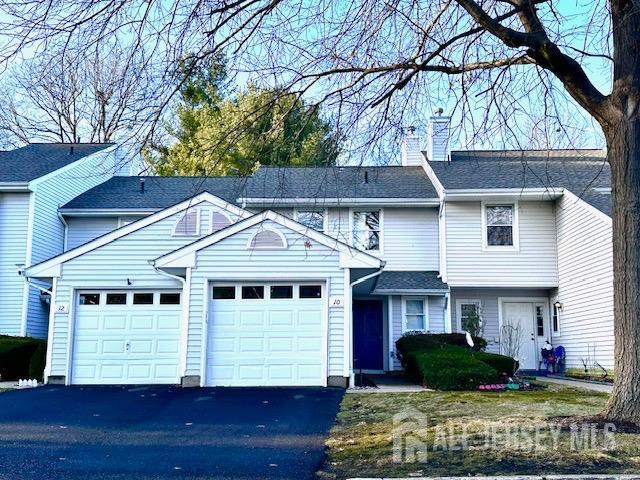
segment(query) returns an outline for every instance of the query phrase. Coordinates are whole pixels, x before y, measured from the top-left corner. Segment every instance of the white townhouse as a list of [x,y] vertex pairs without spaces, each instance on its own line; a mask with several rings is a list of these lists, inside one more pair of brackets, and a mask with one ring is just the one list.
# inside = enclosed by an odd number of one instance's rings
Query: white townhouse
[[36,282],[30,286],[16,275],[17,265],[29,265],[38,263],[62,252],[64,248],[65,238],[64,220],[58,212],[58,208],[78,195],[116,175],[130,175],[131,164],[124,162],[121,149],[114,144],[40,144],[34,143],[13,151],[0,151],[0,335],[46,337],[49,312],[48,304],[49,296],[41,294]]
[[[426,152],[421,151],[418,136],[410,133],[404,140],[401,165],[381,167],[261,168],[249,178],[159,177],[114,176],[61,205],[58,210],[67,241],[63,253],[40,262],[27,262],[22,279],[44,285],[51,298],[46,376],[50,383],[79,384],[132,384],[159,383],[212,386],[348,385],[357,370],[380,372],[400,369],[394,343],[405,331],[460,332],[466,314],[479,313],[492,351],[500,351],[502,324],[520,324],[524,333],[521,357],[524,369],[537,369],[539,348],[546,338],[566,346],[571,365],[579,363],[591,341],[597,344],[598,361],[609,367],[612,343],[609,202],[607,194],[608,172],[600,151],[500,152],[448,152],[449,123],[447,117],[433,117]],[[590,182],[598,164],[603,172]]]

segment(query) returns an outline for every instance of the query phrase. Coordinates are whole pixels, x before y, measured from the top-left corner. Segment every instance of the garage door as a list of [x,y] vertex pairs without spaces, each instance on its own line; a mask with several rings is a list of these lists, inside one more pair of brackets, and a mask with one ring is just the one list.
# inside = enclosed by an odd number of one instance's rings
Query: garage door
[[71,382],[75,384],[174,384],[179,382],[180,329],[181,317],[181,296],[179,292],[167,291],[85,291],[79,293],[75,319]]
[[326,384],[325,364],[326,360],[325,319],[325,286],[321,283],[268,283],[212,285],[210,289],[210,303],[208,327],[207,386],[316,386]]

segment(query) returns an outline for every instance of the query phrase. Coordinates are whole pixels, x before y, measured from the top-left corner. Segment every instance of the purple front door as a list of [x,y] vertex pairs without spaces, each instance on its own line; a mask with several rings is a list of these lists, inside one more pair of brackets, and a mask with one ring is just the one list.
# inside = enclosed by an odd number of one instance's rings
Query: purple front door
[[360,369],[367,370],[383,370],[384,366],[383,331],[383,302],[380,300],[353,300],[353,307],[354,368],[356,371]]

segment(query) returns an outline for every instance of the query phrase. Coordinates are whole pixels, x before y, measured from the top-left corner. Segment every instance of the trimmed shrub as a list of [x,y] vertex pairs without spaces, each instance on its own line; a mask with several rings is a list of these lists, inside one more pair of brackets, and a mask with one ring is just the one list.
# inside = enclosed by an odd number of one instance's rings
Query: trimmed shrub
[[16,380],[22,378],[34,378],[41,379],[43,374],[46,352],[46,341],[27,337],[0,336],[0,377],[4,380]]
[[465,349],[454,346],[446,346],[441,348],[435,348],[412,354],[413,360],[418,371],[422,383],[429,388],[440,390],[472,390],[483,384],[498,383],[501,377],[495,369],[475,358],[475,354]]
[[[401,361],[406,356],[412,352],[421,351],[443,345],[449,345],[456,346],[467,349],[471,349],[468,344],[466,339],[466,335],[461,333],[441,334],[408,333],[402,336],[396,343],[397,350],[400,356]],[[485,349],[487,341],[479,337],[473,337],[475,351],[481,351]]]
[[500,374],[505,377],[512,377],[519,368],[519,362],[513,358],[508,356],[484,352],[478,352],[474,354],[475,358],[495,369]]

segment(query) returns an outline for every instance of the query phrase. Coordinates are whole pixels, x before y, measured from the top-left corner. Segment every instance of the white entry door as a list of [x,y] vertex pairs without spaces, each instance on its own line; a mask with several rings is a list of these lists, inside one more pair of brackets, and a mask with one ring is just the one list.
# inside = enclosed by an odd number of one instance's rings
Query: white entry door
[[239,284],[214,284],[209,289],[208,339],[206,384],[211,386],[326,386],[326,303],[324,283],[261,283]]
[[530,370],[538,369],[538,351],[536,334],[534,320],[534,303],[524,302],[505,302],[503,305],[503,312],[501,332],[501,337],[502,353],[509,355],[514,356],[519,360],[521,369]]
[[72,384],[175,384],[179,382],[180,328],[182,312],[180,292],[158,291],[84,291],[79,293],[76,307],[71,378]]

